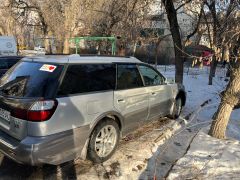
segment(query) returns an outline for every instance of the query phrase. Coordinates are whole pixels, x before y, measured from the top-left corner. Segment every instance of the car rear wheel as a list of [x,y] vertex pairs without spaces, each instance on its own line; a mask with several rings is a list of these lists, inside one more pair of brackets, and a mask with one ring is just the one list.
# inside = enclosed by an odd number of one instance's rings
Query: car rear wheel
[[179,117],[181,113],[183,104],[182,101],[182,99],[181,98],[177,98],[175,101],[172,114],[168,116],[172,119],[175,119]]
[[119,136],[120,132],[118,124],[114,120],[110,119],[105,119],[96,126],[91,135],[89,144],[88,149],[88,159],[89,159],[95,163],[100,163],[105,161],[111,157],[115,151],[117,147],[119,140]]

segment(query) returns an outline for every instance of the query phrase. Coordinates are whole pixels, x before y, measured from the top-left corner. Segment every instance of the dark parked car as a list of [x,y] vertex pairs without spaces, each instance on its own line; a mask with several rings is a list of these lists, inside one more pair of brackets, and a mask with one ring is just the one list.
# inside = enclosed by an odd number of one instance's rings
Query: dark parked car
[[20,60],[24,57],[20,56],[3,56],[1,57],[0,55],[0,77],[1,77],[5,74],[8,69],[9,69]]

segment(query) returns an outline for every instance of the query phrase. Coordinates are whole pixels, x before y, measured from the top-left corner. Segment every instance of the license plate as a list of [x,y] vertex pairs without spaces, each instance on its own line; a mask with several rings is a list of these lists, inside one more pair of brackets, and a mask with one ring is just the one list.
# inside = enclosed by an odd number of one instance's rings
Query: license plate
[[10,112],[9,112],[5,110],[0,108],[0,117],[8,121],[10,121]]

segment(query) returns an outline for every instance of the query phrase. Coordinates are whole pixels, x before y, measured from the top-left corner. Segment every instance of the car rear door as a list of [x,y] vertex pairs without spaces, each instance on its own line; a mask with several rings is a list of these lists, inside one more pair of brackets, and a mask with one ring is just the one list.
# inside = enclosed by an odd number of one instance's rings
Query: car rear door
[[117,86],[115,91],[114,92],[114,105],[117,110],[124,116],[125,122],[125,132],[128,132],[140,126],[141,122],[147,119],[148,113],[149,101],[148,103],[149,95],[147,90],[144,86],[139,72],[136,65],[134,64],[117,64]]
[[171,106],[171,96],[172,92],[171,87],[164,83],[165,79],[157,70],[148,65],[142,64],[138,66],[140,72],[144,80],[144,84],[149,94],[149,115],[148,119],[151,119],[159,116],[160,115],[164,116],[168,114]]

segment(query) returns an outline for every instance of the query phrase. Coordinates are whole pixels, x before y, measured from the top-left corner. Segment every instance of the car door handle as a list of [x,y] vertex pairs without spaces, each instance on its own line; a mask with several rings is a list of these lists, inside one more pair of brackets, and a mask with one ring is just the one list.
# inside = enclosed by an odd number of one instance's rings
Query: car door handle
[[123,99],[118,99],[118,102],[125,102],[125,100]]
[[156,92],[154,92],[150,93],[154,96],[156,95]]

